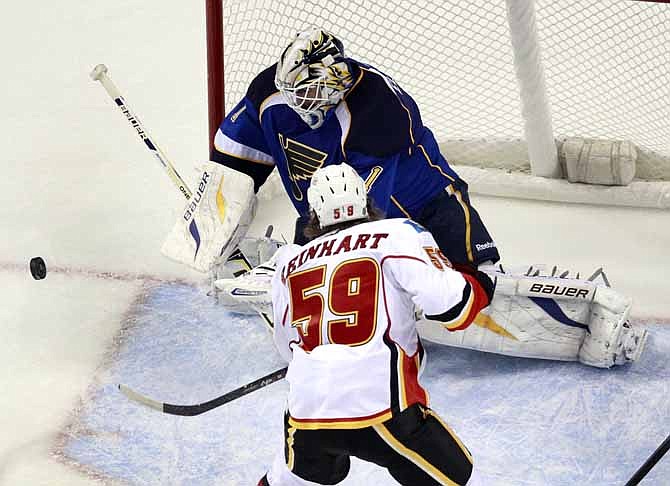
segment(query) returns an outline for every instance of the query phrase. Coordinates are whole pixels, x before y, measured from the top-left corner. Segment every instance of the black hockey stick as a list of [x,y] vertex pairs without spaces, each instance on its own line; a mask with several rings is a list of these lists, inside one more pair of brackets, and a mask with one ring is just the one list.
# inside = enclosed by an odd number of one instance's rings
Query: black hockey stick
[[670,434],[664,441],[645,462],[631,478],[626,484],[625,486],[637,486],[640,482],[664,455],[670,448]]
[[203,403],[191,405],[178,405],[160,402],[147,397],[122,384],[118,385],[119,390],[131,400],[151,408],[168,414],[184,416],[193,416],[201,414],[225,404],[282,379],[286,376],[287,368],[282,368],[218,397]]

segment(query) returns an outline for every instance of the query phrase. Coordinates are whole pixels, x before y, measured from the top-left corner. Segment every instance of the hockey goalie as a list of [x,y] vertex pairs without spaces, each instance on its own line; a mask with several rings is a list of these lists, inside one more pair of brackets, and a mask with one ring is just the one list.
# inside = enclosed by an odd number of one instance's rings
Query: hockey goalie
[[[486,264],[479,267],[497,282],[494,297],[489,306],[479,313],[473,324],[465,330],[452,332],[440,322],[424,318],[417,308],[418,330],[423,339],[442,344],[513,356],[581,362],[591,366],[606,368],[634,361],[642,354],[647,336],[646,330],[633,326],[628,320],[633,301],[610,287],[605,275],[600,269],[588,278],[582,279],[559,270],[536,265],[517,268]],[[201,179],[203,183],[169,236],[162,250],[170,257],[214,276],[214,286],[221,303],[234,311],[246,313],[271,313],[270,283],[274,272],[273,254],[282,244],[270,238],[243,238],[253,217],[255,198],[251,178],[218,164],[209,163]],[[440,261],[446,265],[450,264],[446,258]],[[229,197],[222,197],[227,189]]]
[[[214,140],[214,148],[200,178],[198,187],[163,246],[163,254],[205,272],[214,272],[221,302],[231,307],[269,311],[269,284],[274,268],[272,260],[265,262],[277,246],[264,239],[243,239],[255,213],[256,193],[276,167],[286,194],[298,213],[293,244],[307,244],[310,209],[306,196],[312,174],[320,167],[346,162],[363,178],[368,195],[388,218],[406,218],[429,230],[439,245],[429,257],[439,264],[450,265],[462,272],[485,271],[498,282],[494,298],[467,331],[453,333],[436,322],[419,317],[419,331],[425,339],[445,344],[510,355],[561,360],[578,360],[588,365],[606,368],[638,359],[644,348],[647,332],[630,324],[631,300],[610,288],[602,278],[582,279],[554,268],[538,272],[536,267],[511,268],[498,264],[498,248],[468,196],[468,186],[449,165],[431,131],[423,125],[417,104],[393,79],[373,67],[346,56],[342,42],[329,32],[317,29],[299,33],[284,50],[277,62],[255,76],[243,98],[222,122]],[[243,258],[244,252],[259,267],[237,278],[216,278],[221,267]]]

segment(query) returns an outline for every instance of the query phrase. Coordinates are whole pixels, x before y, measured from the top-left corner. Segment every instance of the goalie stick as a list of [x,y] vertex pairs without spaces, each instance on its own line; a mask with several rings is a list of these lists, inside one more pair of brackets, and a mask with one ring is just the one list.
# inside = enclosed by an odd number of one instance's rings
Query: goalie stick
[[138,118],[131,110],[118,89],[107,75],[108,69],[104,64],[98,64],[90,73],[91,80],[99,81],[130,123],[149,150],[154,154],[164,168],[167,174],[187,200],[191,198],[192,193],[184,181],[162,151],[147,132]]
[[[128,106],[125,100],[116,86],[108,76],[108,68],[103,64],[97,64],[90,74],[92,80],[99,81],[130,123],[146,146],[157,158],[170,178],[188,201],[192,196],[192,192],[171,163],[143,126],[139,119]],[[228,393],[207,402],[195,405],[175,405],[158,402],[142,395],[122,384],[118,385],[119,390],[130,399],[166,413],[189,416],[200,414],[236,399],[283,378],[287,372],[285,367]],[[238,248],[233,254],[247,266],[247,270],[251,270],[251,263]],[[258,312],[268,328],[272,331],[273,325],[271,317],[263,312]],[[265,236],[269,238],[272,232],[272,226],[269,226]]]
[[[192,192],[186,183],[181,177],[167,157],[160,148],[153,140],[138,118],[130,108],[119,90],[108,75],[108,68],[103,64],[99,64],[94,67],[90,74],[91,79],[95,81],[99,81],[135,130],[148,149],[154,154],[164,168],[167,174],[188,201],[192,196]],[[248,272],[252,267],[245,255],[238,248],[228,260],[239,259],[247,268]],[[263,312],[258,312],[261,317],[268,328],[272,331],[273,325],[272,320],[270,316]],[[272,231],[272,226],[269,226],[265,237],[269,238]]]
[[286,367],[275,371],[256,380],[211,400],[199,404],[189,405],[179,405],[160,402],[145,396],[122,384],[118,385],[119,390],[131,400],[153,409],[167,414],[183,416],[196,416],[211,410],[248,394],[284,378],[288,369]]

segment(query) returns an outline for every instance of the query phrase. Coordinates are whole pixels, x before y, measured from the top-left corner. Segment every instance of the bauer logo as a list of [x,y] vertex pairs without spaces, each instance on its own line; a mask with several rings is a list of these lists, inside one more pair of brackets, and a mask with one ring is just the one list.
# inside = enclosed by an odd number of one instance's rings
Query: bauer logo
[[566,297],[585,298],[590,290],[573,287],[537,283],[532,285],[530,289],[530,293],[550,294],[553,296],[560,296],[565,295]]
[[559,299],[589,300],[593,297],[595,288],[587,284],[582,285],[578,284],[563,284],[562,282],[548,281],[540,281],[536,278],[527,278],[519,281],[519,288],[518,293],[521,295],[536,297],[543,297]]
[[183,217],[184,221],[189,221],[193,216],[203,196],[205,190],[210,178],[210,174],[205,171],[202,176],[200,180],[196,191],[191,198],[185,211]]

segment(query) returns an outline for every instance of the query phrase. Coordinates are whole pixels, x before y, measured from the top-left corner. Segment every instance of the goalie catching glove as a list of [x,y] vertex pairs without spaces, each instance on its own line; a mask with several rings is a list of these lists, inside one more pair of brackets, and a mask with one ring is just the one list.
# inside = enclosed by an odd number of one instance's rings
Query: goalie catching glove
[[206,162],[197,187],[161,248],[161,252],[166,256],[178,262],[183,263],[201,272],[208,272],[212,266],[221,261],[225,261],[234,250],[246,233],[255,213],[256,197],[254,193],[254,182],[249,176],[214,162]]
[[294,251],[299,246],[291,243],[280,247],[269,260],[262,263],[243,275],[233,278],[226,278],[215,280],[214,285],[220,303],[230,310],[238,312],[254,313],[258,312],[272,315],[271,283],[275,272],[277,259],[286,251]]

